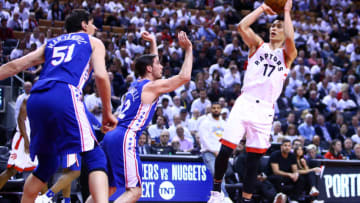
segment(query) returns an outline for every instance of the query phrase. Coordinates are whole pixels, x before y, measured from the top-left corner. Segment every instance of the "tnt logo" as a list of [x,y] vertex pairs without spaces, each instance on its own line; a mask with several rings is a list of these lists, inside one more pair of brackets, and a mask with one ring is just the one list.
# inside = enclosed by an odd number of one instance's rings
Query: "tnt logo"
[[159,188],[159,193],[161,197],[165,200],[169,200],[173,198],[175,194],[175,188],[173,184],[172,183],[168,181],[163,181],[165,182],[162,182]]

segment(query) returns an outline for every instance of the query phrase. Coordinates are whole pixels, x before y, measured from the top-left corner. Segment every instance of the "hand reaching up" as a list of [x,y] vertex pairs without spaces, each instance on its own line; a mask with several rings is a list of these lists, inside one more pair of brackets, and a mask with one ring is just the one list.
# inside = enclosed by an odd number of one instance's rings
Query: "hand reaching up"
[[178,42],[181,47],[186,50],[190,50],[191,49],[192,51],[192,44],[190,40],[188,38],[185,32],[184,31],[180,31],[178,34]]

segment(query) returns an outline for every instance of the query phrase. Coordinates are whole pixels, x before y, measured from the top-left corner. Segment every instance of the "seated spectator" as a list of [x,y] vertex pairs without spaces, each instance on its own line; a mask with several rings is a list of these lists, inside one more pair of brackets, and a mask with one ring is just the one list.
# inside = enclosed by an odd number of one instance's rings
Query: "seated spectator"
[[9,21],[5,18],[3,18],[1,19],[0,36],[0,40],[2,41],[6,41],[7,39],[11,39],[15,38],[13,36],[13,30],[11,28],[7,27],[7,21]]
[[139,138],[138,143],[138,148],[139,154],[150,154],[151,152],[151,148],[149,144],[147,142],[147,135],[146,131],[143,131]]
[[[299,137],[298,132],[296,127],[297,126],[293,124],[289,124],[287,128],[287,130],[285,134],[285,138],[291,141],[292,142],[296,139],[300,138]],[[278,143],[280,143],[279,141]]]
[[328,142],[324,144],[326,146],[335,138],[331,136],[331,127],[330,123],[325,122],[325,118],[323,115],[319,114],[317,117],[317,124],[313,127],[315,127],[315,133],[320,136],[321,140],[321,142]]
[[21,19],[20,20],[20,16],[19,13],[15,12],[12,17],[8,20],[7,25],[7,27],[11,28],[12,30],[21,31],[23,30],[22,25],[23,27],[23,23]]
[[[349,125],[348,129],[347,136],[350,137],[356,134],[357,134],[357,130],[359,126],[360,128],[359,119],[357,115],[353,115],[355,116],[352,116],[351,121],[351,125]],[[353,141],[358,143],[358,141],[353,140]]]
[[299,125],[298,129],[299,135],[305,138],[305,141],[311,141],[313,137],[315,134],[315,129],[312,123],[313,122],[313,118],[312,114],[308,113],[307,113],[305,117],[305,121],[301,124]]
[[271,183],[275,186],[277,192],[281,192],[287,194],[292,201],[297,201],[302,192],[301,190],[302,184],[299,180],[299,175],[297,167],[296,157],[291,151],[291,143],[288,139],[284,139],[281,145],[280,150],[273,152],[270,157],[269,164],[270,174],[268,178]]
[[184,132],[184,128],[180,125],[179,124],[176,128],[176,132],[177,136],[173,138],[172,142],[173,141],[179,141],[180,144],[179,149],[180,151],[185,152],[190,152],[193,148],[193,143],[187,139],[185,137]]
[[341,160],[344,159],[344,158],[341,153],[342,149],[342,145],[340,140],[339,140],[336,139],[331,142],[329,150],[324,156],[325,159],[337,159]]
[[169,144],[169,139],[170,135],[169,131],[165,129],[165,130],[162,131],[160,135],[160,143],[155,143],[152,147],[152,153],[155,154],[164,154],[168,155],[175,154],[175,152],[173,148]]
[[195,99],[191,105],[191,113],[194,112],[195,109],[197,109],[199,110],[201,115],[205,114],[205,109],[207,106],[211,106],[211,103],[209,99],[207,99],[206,89],[201,89],[199,94],[200,96],[200,98]]
[[352,141],[355,143],[360,144],[360,126],[358,127],[357,128],[357,133],[351,136]]
[[319,154],[316,146],[317,145],[311,144],[309,144],[306,148],[307,153],[306,154],[305,156],[304,156],[310,168],[312,168],[318,166],[319,164],[319,163],[312,160],[316,159],[321,159],[323,158],[320,153]]
[[271,142],[276,143],[278,143],[277,140],[279,136],[283,136],[283,133],[281,127],[281,122],[279,121],[274,121],[273,125],[273,129],[271,133]]
[[354,153],[351,157],[352,160],[360,160],[360,144],[355,144],[354,149]]
[[310,108],[310,105],[307,100],[304,96],[304,88],[301,86],[297,88],[297,93],[292,99],[292,104],[295,110],[298,111],[302,111]]
[[338,103],[339,110],[343,112],[344,111],[351,111],[356,110],[357,105],[356,104],[353,100],[349,98],[349,93],[347,91],[343,91],[345,92],[342,92],[342,97],[340,101]]
[[151,125],[148,129],[149,137],[150,135],[151,139],[157,143],[159,143],[160,139],[160,135],[163,130],[167,128],[165,127],[164,122],[164,117],[162,116],[158,116],[157,119],[156,124]]
[[348,128],[346,124],[342,124],[340,129],[340,133],[338,135],[338,140],[339,138],[341,142],[344,143],[345,139],[346,139],[349,137],[347,136]]
[[327,110],[330,112],[334,112],[339,109],[338,105],[338,101],[336,97],[336,91],[333,87],[330,91],[329,95],[327,95],[323,98],[322,102],[327,106]]
[[346,159],[350,159],[350,156],[351,158],[354,154],[353,147],[353,142],[351,138],[346,138],[343,143],[344,143],[344,148],[341,152],[341,153]]

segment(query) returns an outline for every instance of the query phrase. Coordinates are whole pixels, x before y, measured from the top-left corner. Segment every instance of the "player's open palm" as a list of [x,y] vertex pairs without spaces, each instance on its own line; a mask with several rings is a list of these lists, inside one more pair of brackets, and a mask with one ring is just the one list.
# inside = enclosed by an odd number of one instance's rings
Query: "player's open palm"
[[185,32],[184,31],[180,31],[178,34],[178,42],[181,47],[186,50],[192,48],[192,44],[190,40],[188,38]]
[[146,31],[144,31],[141,35],[142,38],[146,41],[147,41],[151,42],[156,40],[154,35],[153,35]]

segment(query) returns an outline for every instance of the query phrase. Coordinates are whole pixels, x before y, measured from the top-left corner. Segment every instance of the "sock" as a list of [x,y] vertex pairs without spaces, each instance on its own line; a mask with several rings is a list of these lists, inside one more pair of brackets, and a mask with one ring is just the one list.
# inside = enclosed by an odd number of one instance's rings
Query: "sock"
[[64,198],[64,203],[71,203],[71,198],[69,197],[64,197],[63,200]]
[[214,179],[213,182],[213,191],[216,191],[221,192],[221,186],[222,180],[219,181]]
[[53,198],[55,194],[54,193],[50,188],[46,193],[46,196],[50,198]]

